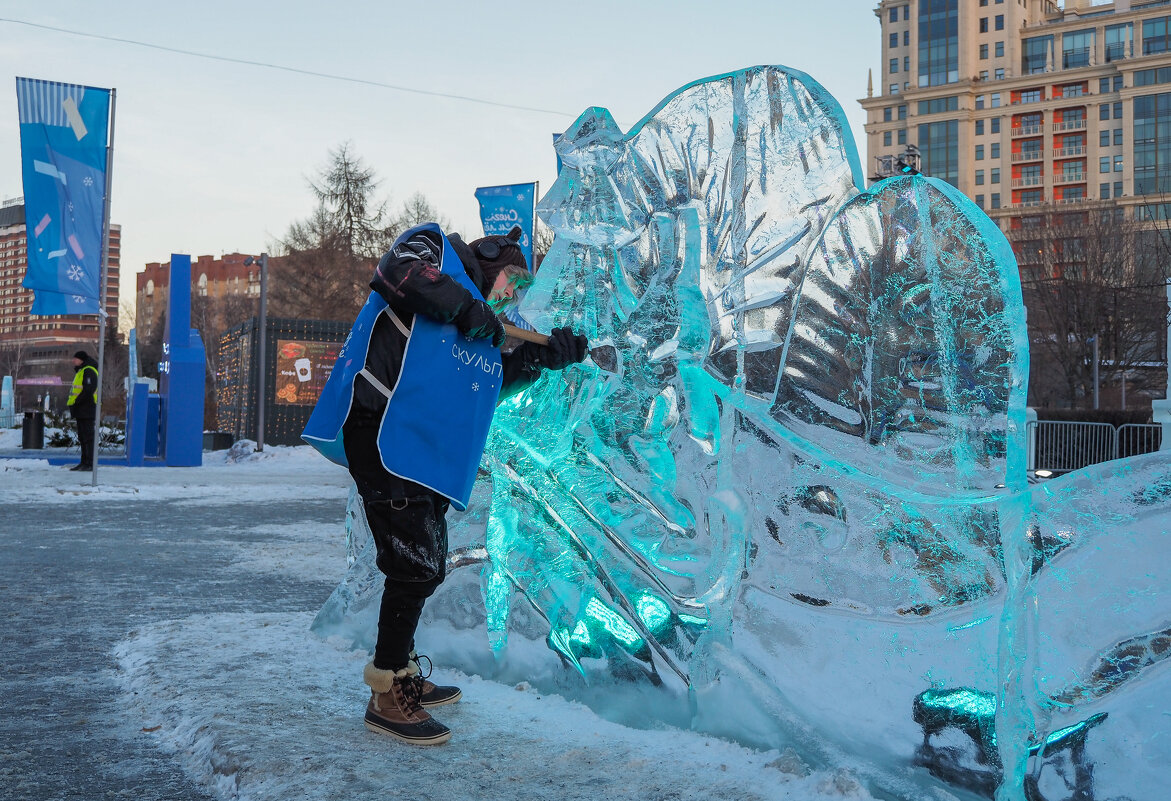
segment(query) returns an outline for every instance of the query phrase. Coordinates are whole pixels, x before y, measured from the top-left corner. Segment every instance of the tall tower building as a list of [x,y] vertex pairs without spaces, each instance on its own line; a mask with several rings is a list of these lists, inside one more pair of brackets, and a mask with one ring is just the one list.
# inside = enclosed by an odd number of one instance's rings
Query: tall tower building
[[[70,358],[77,349],[83,348],[96,355],[99,333],[98,317],[90,315],[59,315],[33,316],[29,314],[34,294],[21,286],[27,270],[27,240],[25,226],[25,211],[22,199],[17,198],[0,203],[0,373],[17,375],[18,396],[23,397],[21,387],[56,386],[55,379],[71,380],[72,370]],[[105,303],[108,327],[117,327],[118,315],[120,247],[120,226],[111,224],[108,279]]]
[[901,161],[956,186],[1002,227],[1016,251],[1029,318],[1031,360],[1030,403],[1037,406],[1080,407],[1104,405],[1114,408],[1145,407],[1152,398],[1165,397],[1166,311],[1163,289],[1171,253],[1171,0],[1066,0],[1061,6],[1054,0],[881,0],[875,10],[881,24],[881,80],[873,79],[865,100],[868,164],[871,181],[897,174]]
[[1166,220],[1171,214],[1165,195],[1171,188],[1171,133],[1158,120],[1171,121],[1171,9],[1166,0],[1123,0],[1091,6],[1090,0],[1066,0],[1063,9],[1053,0],[882,0],[876,11],[882,26],[882,78],[863,102],[871,178],[885,177],[910,144],[918,148],[923,173],[951,182],[1001,223],[1041,204],[1065,205],[1104,200],[1118,201],[1128,218]]

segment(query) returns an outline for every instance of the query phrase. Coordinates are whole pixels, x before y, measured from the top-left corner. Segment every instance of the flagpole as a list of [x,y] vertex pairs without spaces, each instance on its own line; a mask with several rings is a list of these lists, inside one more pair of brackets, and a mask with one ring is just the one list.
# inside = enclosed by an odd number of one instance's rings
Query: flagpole
[[110,99],[109,133],[107,150],[103,223],[102,268],[98,311],[99,327],[98,362],[98,383],[96,395],[96,410],[93,452],[92,457],[91,486],[96,486],[100,451],[100,432],[102,416],[102,385],[104,378],[104,353],[106,322],[106,298],[108,287],[108,270],[110,235],[110,216],[114,131],[116,111],[116,89],[110,88]]

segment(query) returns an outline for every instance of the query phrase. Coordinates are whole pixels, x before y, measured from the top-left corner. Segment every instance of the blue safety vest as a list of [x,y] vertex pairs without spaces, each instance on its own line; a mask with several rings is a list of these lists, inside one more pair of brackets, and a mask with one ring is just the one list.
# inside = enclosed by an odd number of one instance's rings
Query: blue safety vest
[[[499,349],[487,338],[471,339],[459,333],[455,326],[416,313],[410,329],[398,381],[388,393],[388,402],[378,430],[378,448],[384,467],[393,474],[426,487],[450,499],[457,510],[465,509],[470,497],[502,383],[503,368]],[[377,315],[394,313],[380,295],[372,291],[352,328],[301,437],[335,463],[348,467],[343,444],[343,425],[350,412],[354,383],[364,368]],[[395,246],[421,231],[434,231],[444,241],[440,270],[466,287],[478,299],[483,299],[441,229],[434,222],[412,228],[397,239]]]

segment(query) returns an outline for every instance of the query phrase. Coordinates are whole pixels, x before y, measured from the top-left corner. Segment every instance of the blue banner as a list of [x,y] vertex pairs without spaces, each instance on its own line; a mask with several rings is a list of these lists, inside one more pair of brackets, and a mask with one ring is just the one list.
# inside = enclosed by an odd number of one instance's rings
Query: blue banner
[[110,90],[22,78],[16,79],[21,144],[28,266],[23,286],[35,291],[31,314],[95,314],[99,312],[110,95]]
[[475,195],[480,205],[482,225],[486,236],[505,235],[516,225],[520,226],[523,232],[519,244],[531,271],[533,267],[533,242],[537,188],[537,182],[523,184],[477,188]]

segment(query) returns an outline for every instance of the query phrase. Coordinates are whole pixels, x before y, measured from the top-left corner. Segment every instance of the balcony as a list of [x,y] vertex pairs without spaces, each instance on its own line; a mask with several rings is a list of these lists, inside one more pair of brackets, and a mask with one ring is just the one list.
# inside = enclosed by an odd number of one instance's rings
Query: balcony
[[1044,182],[1044,177],[1039,175],[1012,179],[1011,185],[1013,189],[1017,189],[1038,186],[1042,186]]
[[1081,183],[1086,183],[1086,172],[1059,172],[1054,174],[1054,185]]
[[1061,205],[1072,204],[1076,204],[1088,202],[1090,198],[1083,196],[1067,198],[1058,199],[1056,203]]
[[1011,162],[1014,163],[1043,160],[1043,150],[1040,148],[1011,153]]
[[1075,146],[1073,147],[1067,147],[1058,149],[1053,152],[1053,158],[1056,159],[1069,158],[1085,156],[1086,152],[1086,146]]
[[1020,201],[1012,204],[1014,207],[1023,208],[1039,206],[1046,204],[1044,200],[1031,200],[1027,201]]
[[1024,125],[1010,128],[1010,133],[1011,137],[1032,136],[1037,136],[1042,135],[1044,128],[1043,124],[1037,124],[1033,125]]
[[1083,117],[1082,119],[1070,120],[1052,124],[1051,128],[1052,132],[1058,132],[1082,130],[1086,130],[1086,121]]

